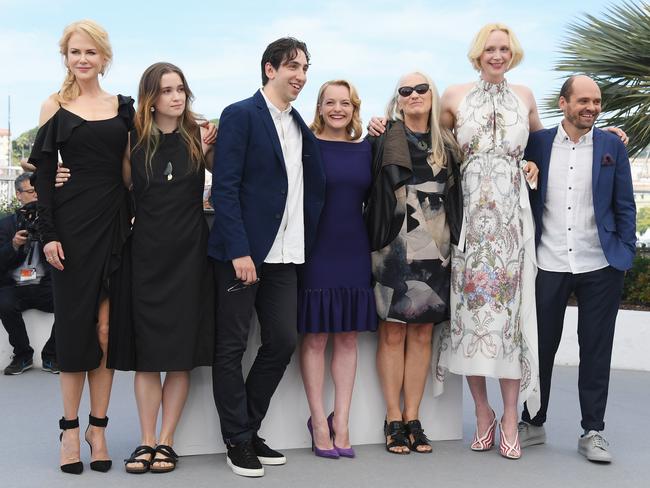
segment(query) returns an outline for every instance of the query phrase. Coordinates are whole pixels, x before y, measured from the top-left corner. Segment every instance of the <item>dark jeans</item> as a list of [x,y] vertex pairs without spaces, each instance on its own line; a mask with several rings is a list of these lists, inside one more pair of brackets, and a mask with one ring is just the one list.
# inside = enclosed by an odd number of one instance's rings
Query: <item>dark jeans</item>
[[[213,260],[215,268],[215,283],[217,304],[216,317],[216,346],[212,373],[214,399],[219,415],[223,439],[228,444],[235,444],[251,438],[259,429],[268,409],[270,401],[289,363],[297,342],[297,282],[295,264],[263,264],[258,267],[259,283],[237,291],[228,292],[227,288],[233,284],[235,275],[232,263]],[[262,346],[258,349],[255,360],[245,380],[243,375],[241,361],[247,346],[249,331],[254,309],[257,313],[260,325]]]
[[578,384],[583,429],[600,431],[604,429],[604,417],[607,400],[611,357],[616,318],[623,286],[624,272],[608,267],[596,271],[579,274],[550,272],[539,269],[536,281],[541,407],[535,417],[531,418],[525,404],[522,419],[534,425],[541,426],[546,420],[554,358],[561,340],[566,305],[571,292],[575,292],[578,304],[579,379]]
[[[9,336],[9,341],[13,349],[15,357],[23,359],[32,358],[34,351],[30,345],[24,321],[22,317],[22,312],[29,309],[36,309],[50,313],[54,312],[51,282],[46,282],[35,285],[15,286],[8,286],[0,288],[0,319]],[[42,358],[56,360],[54,332],[53,324],[50,336],[41,353]]]

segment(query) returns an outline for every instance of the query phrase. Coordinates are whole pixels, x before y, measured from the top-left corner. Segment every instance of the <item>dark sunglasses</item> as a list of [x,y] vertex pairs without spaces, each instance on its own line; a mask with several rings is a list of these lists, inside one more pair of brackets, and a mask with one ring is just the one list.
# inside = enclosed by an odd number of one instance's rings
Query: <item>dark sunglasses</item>
[[259,283],[260,279],[259,276],[254,283],[247,284],[242,281],[238,279],[236,279],[227,287],[226,291],[230,293],[240,291],[250,287]]
[[409,86],[403,86],[398,88],[398,92],[400,96],[405,97],[409,97],[414,91],[419,94],[423,95],[429,91],[430,87],[428,83],[423,83],[417,85],[413,87]]

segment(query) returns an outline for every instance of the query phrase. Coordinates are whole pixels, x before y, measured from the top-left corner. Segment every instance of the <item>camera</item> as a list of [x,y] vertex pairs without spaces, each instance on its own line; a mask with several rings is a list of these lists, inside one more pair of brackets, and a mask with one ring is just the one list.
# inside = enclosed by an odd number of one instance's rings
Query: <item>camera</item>
[[38,211],[37,207],[38,203],[35,201],[25,204],[24,206],[17,210],[16,214],[17,230],[26,230],[28,234],[28,241],[40,241],[38,230]]

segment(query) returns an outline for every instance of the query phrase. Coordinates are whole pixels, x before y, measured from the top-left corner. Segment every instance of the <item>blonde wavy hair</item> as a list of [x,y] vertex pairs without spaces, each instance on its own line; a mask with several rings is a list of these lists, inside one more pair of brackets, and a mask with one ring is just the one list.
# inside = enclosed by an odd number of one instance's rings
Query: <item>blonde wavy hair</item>
[[[70,23],[64,30],[59,43],[60,52],[66,61],[67,68],[67,57],[68,46],[71,36],[76,33],[83,33],[90,37],[93,42],[96,46],[99,53],[104,57],[106,61],[100,72],[103,75],[108,69],[112,60],[113,55],[107,31],[94,21],[86,19]],[[75,77],[68,67],[66,75],[57,97],[60,104],[76,99],[80,94],[80,89]]]
[[503,31],[508,37],[512,57],[508,65],[508,70],[515,68],[523,59],[524,53],[522,48],[514,32],[506,25],[502,23],[489,23],[482,27],[475,36],[470,46],[468,53],[468,57],[472,65],[476,71],[481,71],[480,62],[480,57],[484,51],[488,36],[495,31]]
[[359,97],[356,89],[351,83],[346,80],[331,80],[324,83],[320,88],[318,94],[314,118],[309,128],[317,135],[323,132],[325,124],[320,111],[326,89],[330,86],[342,86],[348,89],[350,96],[350,101],[353,107],[352,119],[346,127],[347,138],[351,141],[359,139],[362,134],[362,128],[360,114],[361,101]]
[[398,81],[392,97],[387,105],[385,117],[390,120],[399,120],[404,122],[404,117],[403,113],[399,108],[399,95],[398,91],[404,78],[411,75],[418,75],[425,79],[430,88],[432,97],[431,108],[429,116],[429,125],[431,138],[430,143],[431,151],[426,159],[429,165],[437,164],[438,166],[447,167],[447,156],[446,147],[452,150],[455,155],[459,156],[459,150],[458,145],[451,131],[440,126],[440,98],[436,87],[430,76],[420,71],[404,74]]

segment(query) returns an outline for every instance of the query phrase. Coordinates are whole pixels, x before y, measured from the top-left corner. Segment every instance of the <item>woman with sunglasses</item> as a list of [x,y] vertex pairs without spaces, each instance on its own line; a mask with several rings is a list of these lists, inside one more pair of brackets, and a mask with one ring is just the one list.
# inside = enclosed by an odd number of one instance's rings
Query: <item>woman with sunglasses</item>
[[[346,80],[332,80],[322,85],[319,91],[316,109],[311,128],[318,139],[327,181],[325,204],[320,217],[315,245],[299,273],[298,330],[303,336],[300,352],[301,371],[311,414],[308,424],[314,455],[327,458],[354,457],[355,453],[350,443],[348,422],[357,362],[357,332],[377,330],[377,319],[371,280],[370,250],[361,212],[371,181],[371,149],[368,142],[361,139],[360,100],[354,87]],[[327,417],[323,404],[323,387],[325,368],[325,350],[330,335],[333,343],[332,357],[330,366],[335,392],[333,412]]]
[[[448,176],[457,164],[458,151],[451,132],[439,126],[439,102],[435,85],[427,75],[416,72],[401,77],[387,108],[388,125],[381,137],[369,137],[373,150],[373,186],[365,214],[372,248],[372,268],[377,311],[380,318],[377,355],[377,365],[387,410],[384,428],[387,450],[394,454],[429,453],[433,450],[419,420],[419,408],[430,366],[433,326],[449,319],[450,231],[445,209]],[[399,402],[403,395],[403,407]]]

